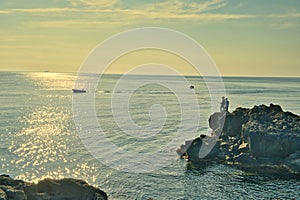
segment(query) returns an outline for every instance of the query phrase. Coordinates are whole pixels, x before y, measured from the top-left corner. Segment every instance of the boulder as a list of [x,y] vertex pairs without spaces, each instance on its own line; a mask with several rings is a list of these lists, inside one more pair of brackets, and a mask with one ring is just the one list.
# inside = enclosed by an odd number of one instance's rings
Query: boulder
[[203,158],[199,157],[199,151],[206,143],[207,137],[199,137],[193,140],[188,147],[186,144],[181,152],[185,154],[188,160],[195,163],[209,160],[227,164],[239,166],[244,169],[257,169],[257,171],[268,171],[274,173],[290,173],[300,175],[300,116],[289,112],[284,112],[279,105],[270,104],[270,106],[263,105],[255,106],[251,109],[245,108],[238,108],[231,113],[216,112],[211,115],[209,119],[209,126],[213,131],[213,135],[220,136],[217,140],[215,147]]
[[46,179],[39,182],[37,184],[29,183],[19,180],[15,180],[10,177],[6,175],[0,175],[0,200],[12,199],[21,200],[44,200],[57,199],[55,200],[71,199],[102,200],[106,200],[107,196],[105,192],[86,183],[85,181],[73,179],[62,179],[60,180]]

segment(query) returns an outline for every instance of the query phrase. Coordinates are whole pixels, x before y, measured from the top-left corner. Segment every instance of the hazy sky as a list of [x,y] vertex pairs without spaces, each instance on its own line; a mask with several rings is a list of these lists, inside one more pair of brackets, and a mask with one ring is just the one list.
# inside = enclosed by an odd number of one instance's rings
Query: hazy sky
[[[98,44],[112,35],[132,28],[149,27],[161,27],[173,29],[184,33],[195,39],[207,50],[218,66],[223,75],[289,76],[300,76],[300,0],[207,0],[203,1],[155,0],[30,0],[0,0],[0,70],[41,71],[47,70],[52,71],[77,71],[80,65],[91,50]],[[131,62],[132,59],[137,59],[151,61],[155,60],[154,55],[156,55],[161,59],[157,53],[146,52],[142,56],[138,53],[118,63],[126,67],[138,62]],[[187,65],[185,69],[187,74],[192,73],[191,68]],[[123,71],[116,67],[112,72],[117,73]],[[176,60],[171,56],[164,56],[164,60],[171,59]]]

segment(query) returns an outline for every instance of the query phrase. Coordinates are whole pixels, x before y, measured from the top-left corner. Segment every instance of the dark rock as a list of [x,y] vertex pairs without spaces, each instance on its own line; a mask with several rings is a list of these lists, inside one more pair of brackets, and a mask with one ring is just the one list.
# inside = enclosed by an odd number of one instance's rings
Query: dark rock
[[[187,152],[188,158],[189,160],[197,162],[198,161],[203,159],[202,155],[204,154],[205,156],[205,160],[209,159],[210,160],[214,160],[219,150],[219,145],[221,144],[217,141],[214,141],[217,139],[214,137],[208,137],[208,136],[204,138],[206,139],[197,138],[194,140],[188,148],[186,154]],[[211,148],[212,145],[211,144],[216,142],[216,144]]]
[[241,153],[238,155],[233,157],[233,160],[236,162],[241,163],[245,165],[245,164],[252,165],[256,163],[257,162],[256,159],[249,154],[245,153]]
[[185,141],[185,144],[180,146],[181,147],[176,150],[176,151],[178,155],[183,158],[187,156],[186,153],[186,152],[189,147],[193,142],[193,140],[188,140],[190,141]]
[[[247,140],[245,141],[249,143],[249,145],[251,154],[255,157],[277,157],[284,158],[288,156],[296,151],[299,144],[300,144],[299,139],[297,136],[293,137],[293,135],[289,135],[288,133],[279,134],[278,132],[269,132],[265,130],[261,130],[255,131],[249,129],[247,130],[249,136]],[[247,127],[244,128],[247,129]]]
[[202,139],[204,139],[206,136],[207,135],[201,134],[200,137]]
[[296,151],[295,153],[288,155],[290,156],[286,158],[284,163],[292,170],[295,172],[299,172],[300,166],[300,151]]
[[106,195],[104,192],[89,185],[85,182],[80,180],[71,179],[67,179],[57,180],[45,179],[47,180],[40,181],[37,185],[37,192],[40,193],[46,193],[50,195],[50,197],[55,199],[60,198],[69,198],[73,199],[77,198],[84,199],[104,199],[106,198],[101,198]]
[[239,138],[241,134],[242,125],[249,120],[249,116],[248,115],[249,109],[245,109],[239,108],[232,113],[227,113],[225,123],[223,129],[223,134],[225,134],[231,137],[237,137]]
[[209,119],[209,127],[214,130],[216,130],[220,128],[222,129],[225,122],[226,113],[221,112],[217,112],[213,114],[212,114]]
[[247,143],[243,143],[239,145],[238,150],[239,152],[244,153],[249,152],[249,144]]
[[0,190],[0,200],[7,200],[7,196],[5,192],[1,189]]
[[270,104],[270,106],[263,105],[255,106],[251,109],[242,108],[238,108],[231,113],[224,113],[218,112],[211,115],[209,119],[209,127],[213,130],[212,135],[219,136],[216,146],[203,158],[199,157],[199,151],[207,142],[207,137],[201,137],[194,139],[188,149],[185,145],[185,151],[186,156],[191,162],[214,161],[238,166],[244,169],[260,169],[257,171],[268,171],[274,173],[287,173],[300,174],[300,116],[289,112],[284,112],[279,105]]
[[27,200],[27,198],[24,191],[22,190],[15,189],[10,186],[9,187],[11,188],[7,188],[7,190],[5,192],[7,196],[8,199],[21,200]]
[[15,180],[10,177],[11,176],[5,175],[1,175],[0,178],[0,185],[8,186],[12,186],[14,188],[19,189],[23,189],[24,182],[20,180]]
[[[4,191],[5,194],[7,198],[8,199],[25,200],[27,199],[25,194],[23,190],[21,189],[17,189],[17,188],[10,185],[5,185],[1,184],[0,187],[1,190]],[[6,182],[5,180],[4,182]]]
[[12,199],[21,200],[34,200],[38,199],[43,200],[58,199],[56,200],[71,199],[102,200],[108,199],[106,193],[99,189],[89,185],[85,182],[81,180],[69,179],[65,179],[57,180],[47,179],[43,180],[36,184],[24,182],[19,180],[15,180],[6,175],[0,175],[0,200]]

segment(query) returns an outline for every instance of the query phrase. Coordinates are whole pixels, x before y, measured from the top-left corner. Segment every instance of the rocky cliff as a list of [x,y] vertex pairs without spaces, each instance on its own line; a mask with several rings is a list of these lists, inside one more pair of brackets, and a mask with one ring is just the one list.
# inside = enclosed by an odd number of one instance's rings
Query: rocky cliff
[[[202,135],[192,141],[188,141],[177,151],[181,156],[187,158],[191,163],[195,163],[211,161],[227,164],[239,167],[246,170],[250,170],[256,172],[267,172],[279,174],[287,174],[300,175],[300,116],[289,112],[284,112],[280,106],[271,104],[270,106],[261,105],[255,106],[251,109],[242,108],[238,108],[231,113],[224,113],[218,112],[211,115],[209,121],[209,126],[213,131],[211,136]],[[207,156],[203,158],[199,158],[199,152],[201,147],[208,144],[213,141],[217,143]]]
[[85,182],[80,180],[70,179],[65,179],[57,180],[47,179],[43,180],[36,184],[32,183],[25,182],[21,180],[15,180],[7,175],[0,175],[0,200],[64,200],[68,199],[77,200],[107,200],[107,194],[101,190],[89,185]]

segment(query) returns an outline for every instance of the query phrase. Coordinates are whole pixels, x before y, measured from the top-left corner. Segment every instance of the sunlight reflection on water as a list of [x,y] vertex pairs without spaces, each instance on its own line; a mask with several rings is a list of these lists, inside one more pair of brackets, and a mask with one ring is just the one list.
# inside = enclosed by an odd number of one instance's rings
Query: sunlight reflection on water
[[[73,126],[73,120],[71,110],[71,92],[60,94],[56,94],[61,90],[71,90],[75,76],[71,75],[58,74],[54,73],[27,73],[23,75],[28,78],[29,85],[33,84],[35,87],[27,88],[32,95],[27,99],[20,99],[20,103],[24,103],[27,107],[26,111],[20,118],[20,130],[11,135],[11,143],[7,150],[16,158],[11,160],[6,164],[2,164],[2,168],[8,168],[7,173],[18,171],[16,178],[32,181],[36,182],[44,178],[62,178],[66,177],[81,178],[86,177],[92,185],[96,183],[96,176],[91,176],[91,174],[96,174],[95,167],[87,162],[82,162],[81,158],[76,155],[76,151],[84,150],[79,140]],[[1,163],[5,162],[7,158],[1,158]],[[74,147],[79,146],[74,153]]]

